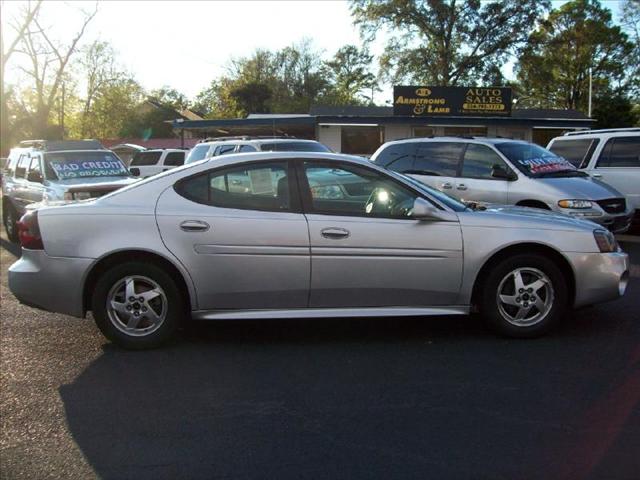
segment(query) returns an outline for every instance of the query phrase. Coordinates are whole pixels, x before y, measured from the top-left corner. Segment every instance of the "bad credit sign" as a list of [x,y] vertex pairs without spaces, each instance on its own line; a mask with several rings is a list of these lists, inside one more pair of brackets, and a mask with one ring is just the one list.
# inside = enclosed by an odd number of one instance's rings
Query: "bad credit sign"
[[424,86],[394,86],[394,115],[411,116],[430,116],[434,115],[455,116],[507,116],[511,115],[512,90],[508,87],[446,87]]

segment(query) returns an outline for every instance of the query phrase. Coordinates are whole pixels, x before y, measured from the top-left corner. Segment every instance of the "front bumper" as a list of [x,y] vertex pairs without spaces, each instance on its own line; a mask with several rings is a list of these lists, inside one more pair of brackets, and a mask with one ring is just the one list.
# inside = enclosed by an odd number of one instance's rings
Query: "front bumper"
[[83,286],[86,275],[94,260],[86,258],[50,257],[42,250],[33,250],[23,249],[21,258],[16,261],[8,270],[8,279],[9,289],[21,303],[53,312],[80,317],[84,317],[83,300]]
[[616,299],[624,295],[628,282],[630,264],[628,255],[624,252],[604,253],[581,253],[571,252],[566,254],[574,269],[576,283],[574,307],[579,307],[587,305]]

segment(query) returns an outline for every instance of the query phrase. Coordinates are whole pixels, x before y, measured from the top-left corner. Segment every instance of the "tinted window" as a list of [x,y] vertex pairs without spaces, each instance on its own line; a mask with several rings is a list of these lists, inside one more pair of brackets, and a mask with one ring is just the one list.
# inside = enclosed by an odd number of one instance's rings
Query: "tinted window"
[[211,146],[207,144],[202,144],[204,145],[199,145],[195,147],[190,150],[184,163],[190,163],[204,159],[210,147]]
[[379,146],[383,143],[383,131],[382,127],[374,126],[343,126],[341,129],[341,152],[344,153],[362,155],[369,155],[375,152]]
[[403,218],[410,217],[416,195],[386,176],[379,173],[362,168],[354,167],[323,165],[307,162],[304,167],[311,193],[312,207],[315,212],[328,214],[396,218]]
[[473,178],[485,178],[489,179],[493,178],[491,174],[494,166],[499,166],[506,170],[506,165],[499,155],[488,147],[483,145],[473,144],[468,144],[467,148],[464,155],[462,173],[462,177]]
[[185,152],[171,152],[167,154],[167,155],[164,162],[164,165],[169,166],[179,166],[184,164],[185,154]]
[[162,153],[161,151],[151,151],[147,152],[140,152],[136,153],[131,162],[130,166],[134,167],[141,166],[145,166],[156,165],[161,157]]
[[24,178],[30,162],[30,157],[27,155],[21,155],[18,161],[18,162],[15,173],[15,177],[20,178]]
[[593,151],[599,142],[599,139],[576,139],[574,140],[559,140],[554,142],[549,148],[550,151],[567,160],[577,168],[582,168],[586,167],[591,157]]
[[197,202],[225,208],[278,211],[289,210],[291,203],[286,161],[270,164],[262,163],[244,167],[237,167],[209,172],[183,181],[176,185],[176,190],[180,195]]
[[403,171],[410,170],[413,166],[415,147],[415,143],[399,143],[397,144],[393,144],[384,149],[376,158],[375,163],[395,171]]
[[250,145],[240,145],[239,150],[239,152],[253,152],[257,151],[257,149]]
[[217,155],[221,155],[233,153],[234,150],[236,145],[222,145],[218,147],[217,147],[216,151],[213,156]]
[[302,142],[289,141],[285,142],[263,143],[260,148],[263,151],[297,151],[320,152],[331,152],[328,148],[322,144],[317,142]]
[[428,143],[418,144],[414,166],[414,172],[426,175],[456,176],[460,159],[464,145],[460,143],[434,142]]
[[609,140],[605,148],[604,153],[598,162],[598,167],[640,167],[640,136],[636,137],[621,137]]

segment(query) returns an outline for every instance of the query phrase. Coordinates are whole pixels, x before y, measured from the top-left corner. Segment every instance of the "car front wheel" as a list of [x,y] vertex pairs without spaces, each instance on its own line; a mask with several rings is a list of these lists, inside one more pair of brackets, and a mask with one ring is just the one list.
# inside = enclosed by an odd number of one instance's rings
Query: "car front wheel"
[[153,264],[137,262],[128,262],[113,267],[102,274],[97,281],[92,300],[93,315],[97,325],[103,334],[114,343],[126,349],[144,349],[158,347],[172,338],[184,314],[184,302],[179,289],[174,280],[161,268]]
[[[14,243],[18,243],[18,228],[17,226],[18,216],[15,210],[11,205],[7,205],[7,206],[3,208],[3,221],[6,233],[9,240]],[[5,202],[9,202],[6,199]]]
[[561,319],[566,310],[568,299],[566,280],[562,272],[551,259],[539,254],[524,254],[507,258],[498,263],[490,272],[483,287],[480,309],[489,326],[498,333],[513,337],[534,337],[542,335],[555,326]]

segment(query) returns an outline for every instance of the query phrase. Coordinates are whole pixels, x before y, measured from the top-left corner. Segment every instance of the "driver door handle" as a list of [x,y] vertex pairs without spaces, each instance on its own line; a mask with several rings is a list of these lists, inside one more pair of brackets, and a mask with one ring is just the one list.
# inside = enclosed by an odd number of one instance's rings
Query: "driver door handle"
[[457,187],[458,190],[467,190],[468,187],[464,184],[458,184]]
[[321,230],[321,235],[326,238],[335,240],[340,239],[347,238],[350,236],[350,232],[347,230],[342,228],[338,228],[332,227],[334,228],[325,228]]
[[444,189],[452,189],[453,186],[452,185],[450,182],[448,182],[441,184],[441,186]]
[[180,229],[186,232],[200,232],[209,231],[210,225],[204,221],[194,220],[187,220],[180,223]]

